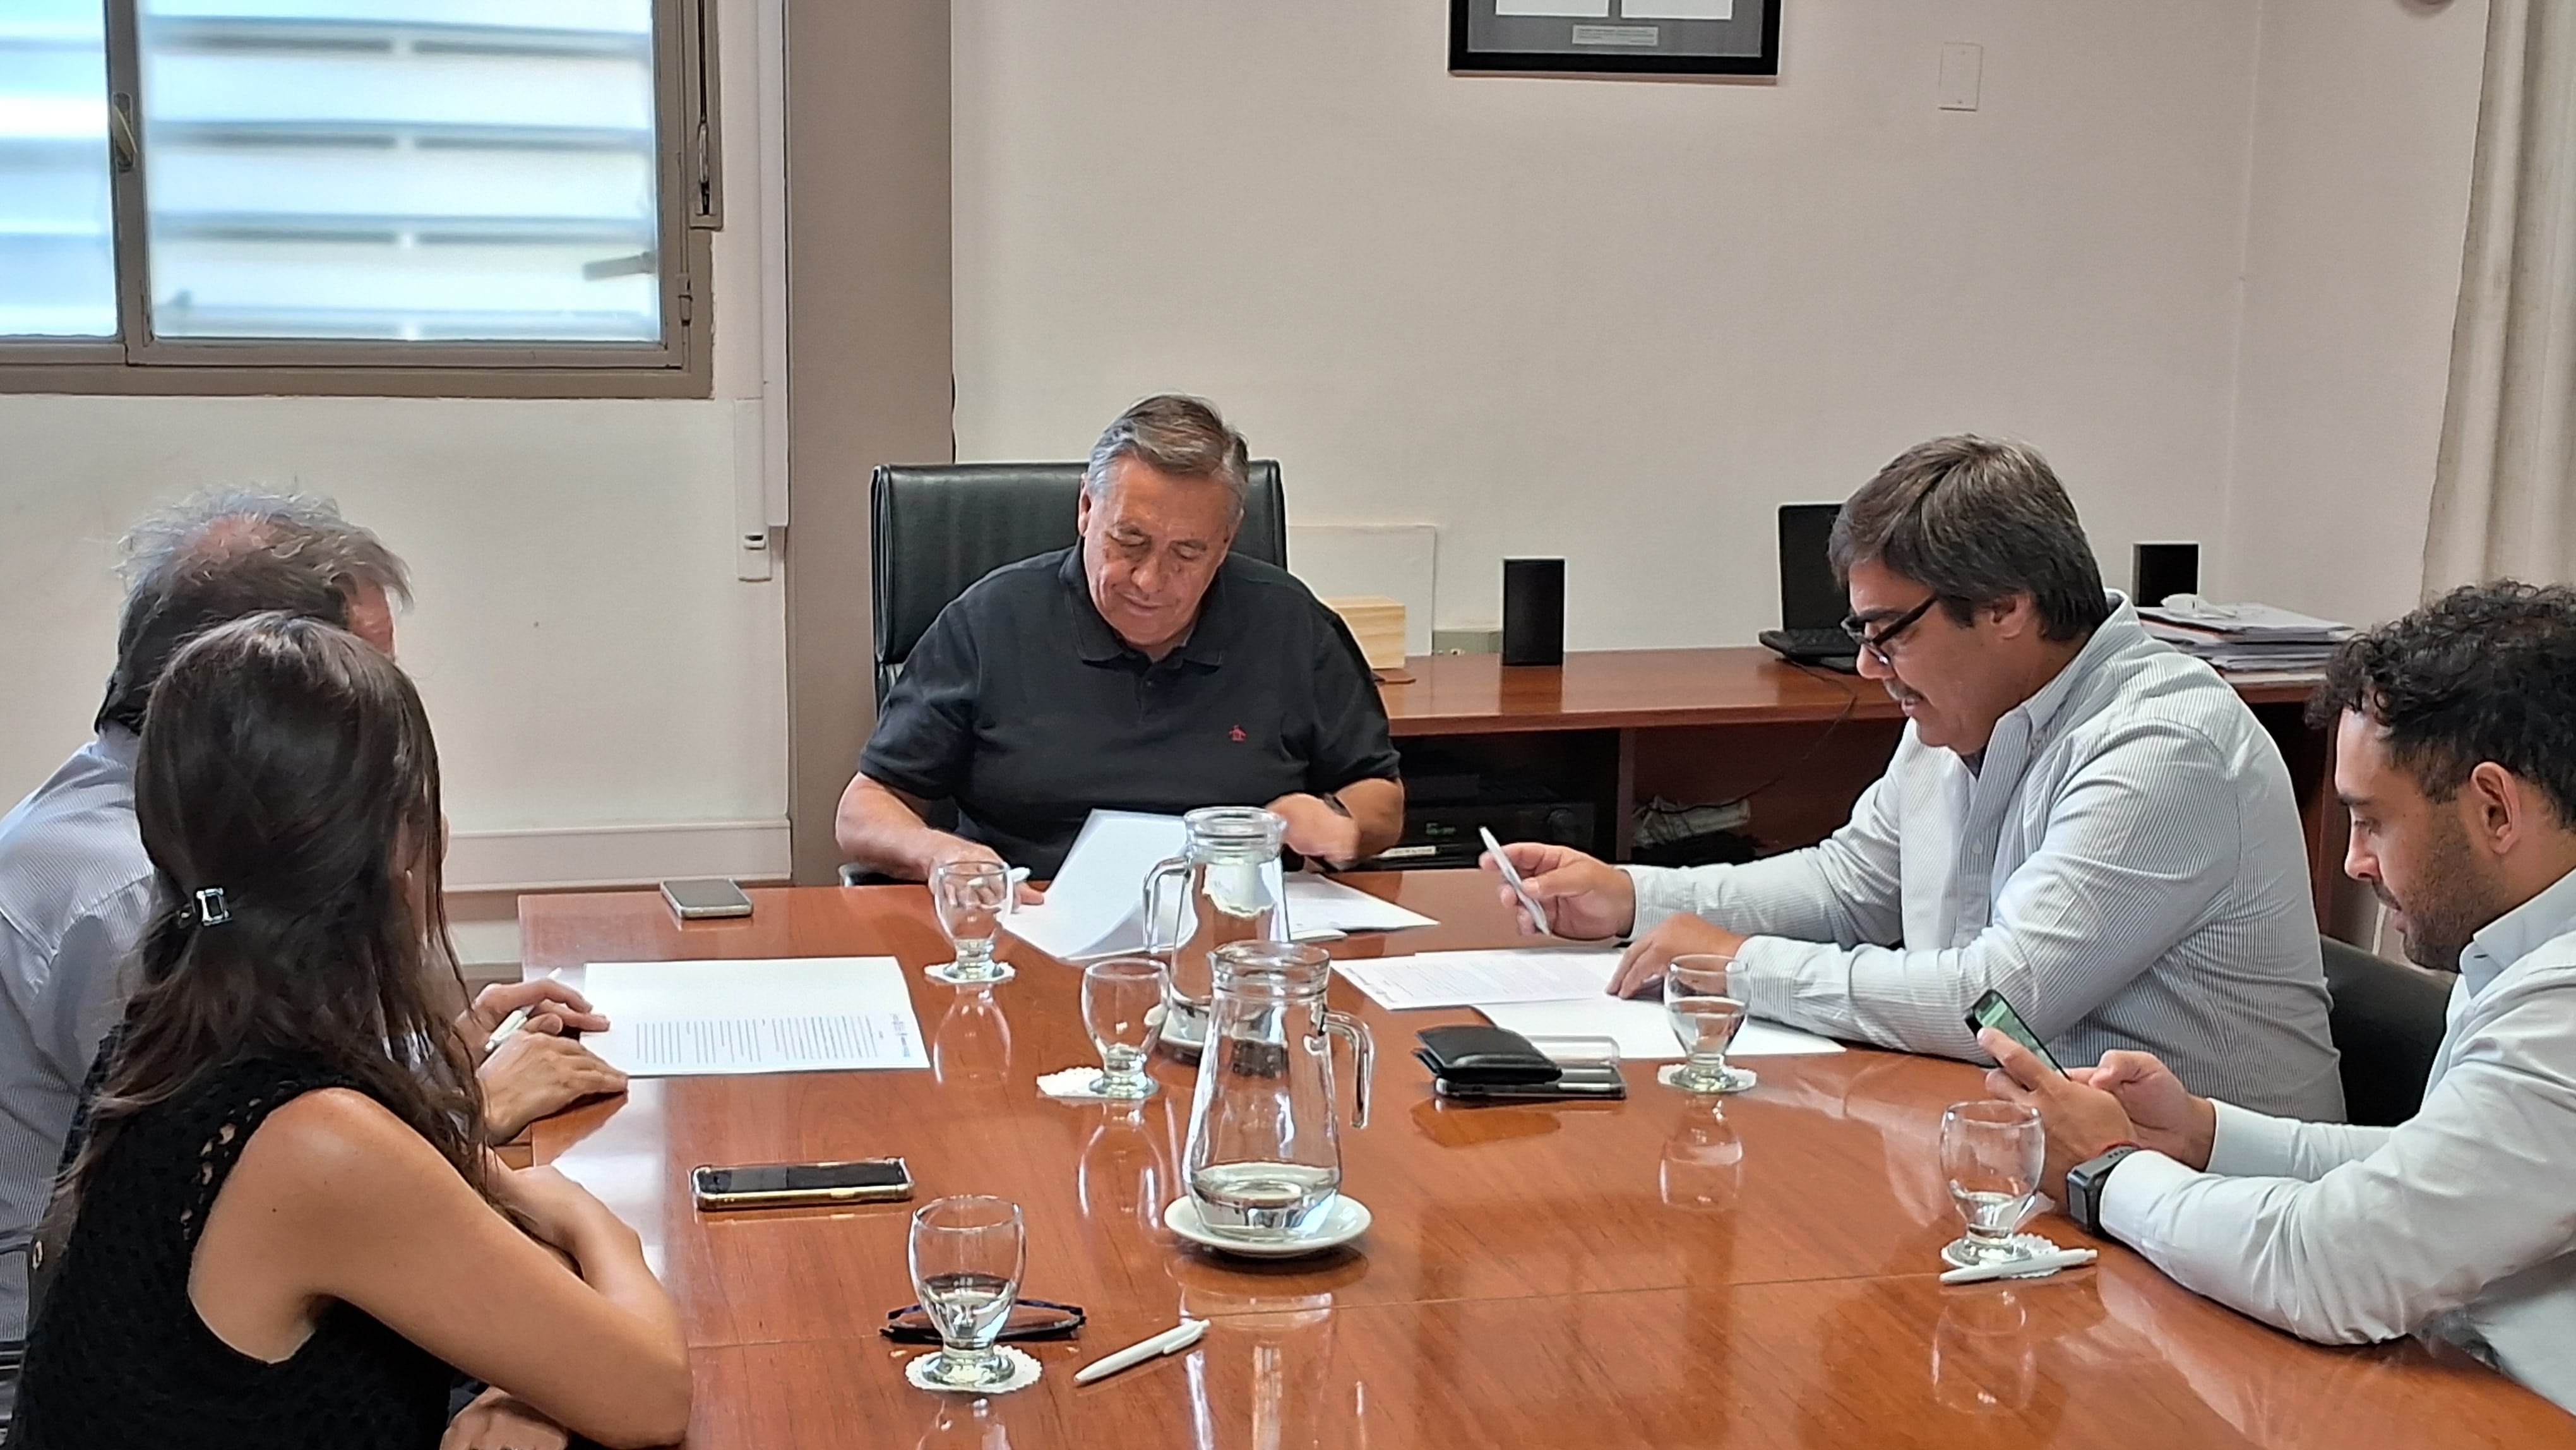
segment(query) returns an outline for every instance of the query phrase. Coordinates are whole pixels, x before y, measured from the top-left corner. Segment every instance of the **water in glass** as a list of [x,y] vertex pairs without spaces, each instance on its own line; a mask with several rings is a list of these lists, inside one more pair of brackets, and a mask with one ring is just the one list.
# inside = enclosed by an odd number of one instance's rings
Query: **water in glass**
[[1085,1026],[1102,1059],[1104,1072],[1088,1086],[1093,1095],[1119,1099],[1139,1099],[1152,1096],[1160,1087],[1144,1070],[1164,1022],[1166,975],[1160,963],[1149,958],[1113,958],[1084,968],[1081,1001]]
[[926,1377],[950,1388],[975,1388],[1001,1383],[1011,1376],[1009,1361],[993,1349],[996,1339],[1008,1319],[1025,1263],[1025,1226],[1018,1205],[989,1196],[960,1196],[937,1199],[914,1214],[909,1239],[910,1268],[918,1297],[943,1341]]
[[1011,969],[996,962],[993,953],[1001,921],[1016,897],[1006,869],[997,863],[981,861],[944,862],[933,869],[929,883],[935,909],[956,954],[952,962],[927,969],[932,979],[957,984],[990,983],[1008,978]]
[[1285,820],[1270,811],[1249,807],[1209,807],[1186,813],[1183,854],[1158,864],[1142,883],[1147,950],[1166,962],[1169,975],[1163,1042],[1186,1057],[1205,1043],[1216,950],[1233,942],[1288,940],[1287,912],[1275,886]]
[[1944,1251],[1946,1259],[1963,1263],[1999,1262],[2028,1256],[2031,1251],[2014,1236],[2035,1205],[2044,1161],[2045,1135],[2036,1109],[1995,1100],[1954,1104],[1943,1115],[1940,1140],[1943,1168],[1955,1204],[1965,1224],[1967,1234]]
[[1751,1072],[1728,1065],[1725,1055],[1747,1015],[1738,978],[1740,970],[1731,958],[1703,955],[1677,956],[1666,972],[1663,987],[1669,1021],[1686,1058],[1673,1077],[1675,1085],[1694,1093],[1732,1093],[1752,1088],[1757,1080]]

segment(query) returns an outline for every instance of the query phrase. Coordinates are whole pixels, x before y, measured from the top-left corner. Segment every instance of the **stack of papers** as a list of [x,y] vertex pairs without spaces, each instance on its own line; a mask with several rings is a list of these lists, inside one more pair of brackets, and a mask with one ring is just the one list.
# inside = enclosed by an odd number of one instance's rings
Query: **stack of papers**
[[[1158,864],[1183,852],[1187,835],[1180,817],[1131,812],[1093,811],[1040,906],[1019,907],[1003,918],[1003,929],[1050,956],[1075,961],[1142,951],[1148,946],[1143,900],[1144,880]],[[1300,941],[1329,940],[1357,931],[1381,931],[1436,925],[1434,920],[1330,879],[1302,874],[1287,878],[1275,862],[1268,871],[1273,898],[1284,897],[1291,938]],[[1165,887],[1166,911],[1182,896],[1180,885]],[[1178,934],[1186,936],[1191,924],[1184,921]]]
[[2149,634],[2224,671],[2306,671],[2321,668],[2353,630],[2342,624],[2260,604],[2219,605],[2201,601],[2189,609],[2142,605],[2137,612]]
[[[1607,996],[1605,989],[1617,967],[1620,953],[1595,949],[1532,948],[1424,953],[1413,956],[1335,962],[1336,970],[1389,1011],[1472,1006],[1495,1025],[1525,1036],[1585,1036],[1613,1038],[1623,1060],[1676,1061],[1684,1056],[1661,1000],[1626,1000]],[[1845,1050],[1830,1039],[1772,1024],[1747,1020],[1728,1050],[1729,1056],[1830,1054]]]
[[584,993],[612,1025],[610,1031],[588,1035],[583,1044],[611,1065],[635,1078],[928,1067],[929,1062],[902,968],[894,958],[803,958],[793,959],[591,963],[586,971]]

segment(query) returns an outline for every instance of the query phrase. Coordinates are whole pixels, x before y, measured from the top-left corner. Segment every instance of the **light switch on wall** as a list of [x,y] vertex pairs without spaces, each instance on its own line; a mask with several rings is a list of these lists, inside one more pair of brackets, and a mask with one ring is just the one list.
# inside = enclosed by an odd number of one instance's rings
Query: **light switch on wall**
[[1939,109],[1973,111],[1978,110],[1982,63],[1982,48],[1978,43],[1944,43],[1941,49],[1938,94]]

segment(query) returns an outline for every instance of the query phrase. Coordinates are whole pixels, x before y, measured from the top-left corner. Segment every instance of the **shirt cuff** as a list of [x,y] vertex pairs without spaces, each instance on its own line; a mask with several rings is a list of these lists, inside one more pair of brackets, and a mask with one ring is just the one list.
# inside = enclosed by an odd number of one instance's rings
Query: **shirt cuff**
[[1694,895],[1685,873],[1679,869],[1625,865],[1618,868],[1629,876],[1634,894],[1634,920],[1628,936],[1632,939],[1643,935],[1671,917],[1692,913]]
[[2099,1213],[2104,1231],[2115,1240],[2145,1253],[2150,1227],[2166,1199],[2202,1175],[2162,1153],[2144,1150],[2130,1154],[2117,1164],[2104,1183]]
[[2296,1126],[2292,1120],[2265,1115],[2222,1101],[2213,1101],[2216,1114],[2208,1172],[2226,1176],[2290,1176]]

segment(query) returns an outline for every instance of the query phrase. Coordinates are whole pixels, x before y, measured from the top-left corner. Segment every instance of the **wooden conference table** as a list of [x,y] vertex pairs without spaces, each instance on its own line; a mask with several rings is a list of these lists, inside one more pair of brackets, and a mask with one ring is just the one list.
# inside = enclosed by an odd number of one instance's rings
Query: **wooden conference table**
[[[1016,981],[964,992],[918,976],[949,953],[919,887],[755,890],[752,918],[677,924],[652,892],[526,897],[520,907],[530,972],[608,960],[891,954],[908,968],[931,1070],[639,1081],[630,1095],[540,1124],[535,1149],[592,1184],[641,1232],[683,1310],[697,1378],[692,1450],[884,1446],[1043,1447],[1766,1446],[2183,1446],[2576,1445],[2576,1419],[2463,1356],[2406,1343],[2358,1350],[2310,1347],[2194,1297],[2115,1245],[2097,1267],[2026,1285],[1939,1286],[1937,1249],[1958,1232],[1934,1148],[1943,1106],[1982,1094],[1974,1067],[1873,1051],[1753,1060],[1761,1086],[1721,1102],[1657,1087],[1649,1065],[1631,1063],[1626,1103],[1460,1108],[1439,1103],[1409,1053],[1416,1028],[1468,1012],[1387,1014],[1337,978],[1332,999],[1369,1022],[1377,1042],[1375,1120],[1343,1135],[1346,1190],[1374,1212],[1357,1246],[1286,1264],[1221,1260],[1174,1240],[1158,1217],[1177,1188],[1192,1073],[1158,1058],[1163,1093],[1139,1107],[1054,1103],[1034,1090],[1038,1074],[1096,1060],[1079,1023],[1077,972],[1011,941]],[[1024,1205],[1030,1235],[1024,1293],[1089,1309],[1079,1341],[1031,1346],[1047,1373],[1032,1389],[979,1400],[911,1389],[900,1368],[915,1353],[875,1333],[886,1310],[913,1302],[905,1259],[909,1206],[699,1216],[685,1183],[692,1165],[877,1156],[906,1155],[925,1199],[958,1192],[998,1193]],[[1509,922],[1473,872],[1425,872],[1345,878],[1440,920],[1440,927],[1334,944],[1350,957],[1503,943]],[[1079,1363],[1166,1327],[1185,1314],[1212,1326],[1196,1349],[1077,1389]],[[2053,1216],[2032,1227],[2068,1244],[2085,1236]]]

